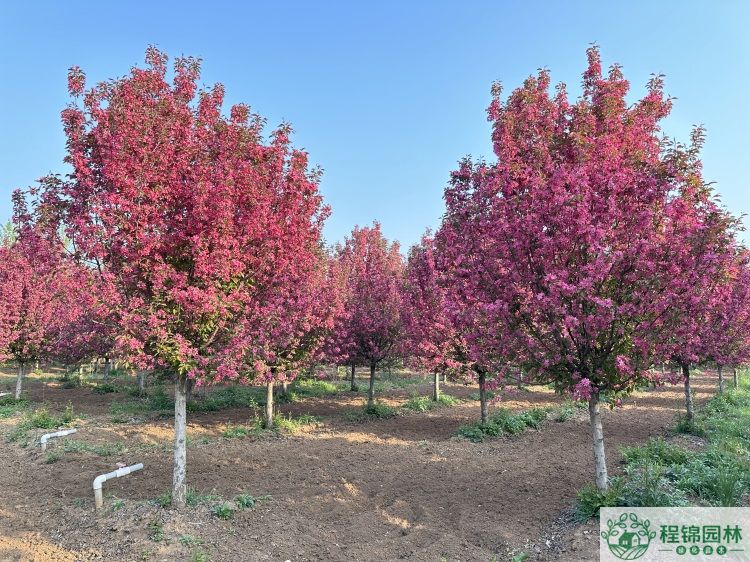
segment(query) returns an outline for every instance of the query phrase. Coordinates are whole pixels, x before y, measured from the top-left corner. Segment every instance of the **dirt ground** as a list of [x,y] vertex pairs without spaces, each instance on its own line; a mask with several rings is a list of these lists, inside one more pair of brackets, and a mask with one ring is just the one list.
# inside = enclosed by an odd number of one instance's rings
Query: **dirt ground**
[[[272,496],[252,509],[237,512],[227,521],[212,516],[210,504],[179,511],[161,508],[153,501],[171,487],[171,419],[121,424],[110,422],[109,407],[112,400],[123,400],[124,394],[96,394],[89,388],[63,389],[59,383],[28,379],[29,399],[59,410],[69,403],[86,418],[77,423],[77,440],[93,444],[124,442],[124,451],[112,456],[67,452],[50,465],[36,444],[26,448],[0,438],[0,560],[69,561],[85,560],[337,561],[504,561],[523,551],[534,561],[590,561],[599,558],[596,523],[574,524],[569,515],[577,490],[593,479],[593,465],[587,413],[579,412],[566,422],[549,421],[541,430],[475,443],[453,437],[458,427],[479,417],[479,403],[468,398],[477,389],[449,383],[446,392],[467,399],[456,406],[367,422],[347,421],[343,413],[362,405],[362,396],[345,393],[280,406],[282,413],[308,413],[322,417],[320,425],[292,436],[226,439],[220,435],[227,425],[248,422],[248,408],[189,415],[188,485],[203,493],[213,492],[229,500],[239,493]],[[603,412],[609,471],[618,472],[619,446],[636,444],[668,432],[683,404],[682,386],[661,388],[631,397],[621,409]],[[143,472],[105,483],[105,511],[94,513],[92,486],[94,476],[114,469],[117,462],[145,464]],[[514,409],[559,403],[560,399],[546,389],[516,393],[500,405]],[[429,394],[429,381],[422,386],[391,391],[384,397],[392,404],[403,403],[413,391]],[[693,383],[698,401],[714,393],[714,378],[697,375]],[[19,419],[0,420],[0,432],[8,432]]]

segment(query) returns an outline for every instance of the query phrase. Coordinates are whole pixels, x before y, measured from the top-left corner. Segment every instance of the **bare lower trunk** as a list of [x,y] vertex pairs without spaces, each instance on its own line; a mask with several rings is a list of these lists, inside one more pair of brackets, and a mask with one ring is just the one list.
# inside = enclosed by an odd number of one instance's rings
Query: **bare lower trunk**
[[434,374],[433,400],[436,401],[436,402],[440,400],[440,376],[437,370]]
[[443,376],[443,383],[446,384],[447,384],[448,380],[447,377],[447,373],[444,373]]
[[15,391],[15,399],[18,400],[21,398],[22,389],[24,376],[25,376],[25,363],[19,363],[17,374],[17,377]]
[[486,374],[482,371],[479,375],[479,384],[480,406],[480,419],[482,424],[486,424],[488,421],[488,408],[487,395],[485,386],[486,378]]
[[607,490],[608,486],[608,478],[605,453],[603,431],[600,412],[599,399],[598,394],[593,394],[588,402],[589,408],[590,422],[592,433],[594,459],[595,463],[596,478],[595,482],[598,490],[603,491]]
[[273,419],[273,414],[274,396],[273,392],[274,386],[274,382],[269,380],[266,384],[266,399],[264,419],[264,425],[266,429],[272,428],[274,424]]
[[374,395],[375,375],[375,371],[376,367],[375,364],[371,364],[370,369],[370,376],[368,394],[368,402],[367,404],[368,408],[374,406]]
[[356,391],[357,389],[355,374],[356,367],[353,363],[351,366],[351,385],[350,387],[351,391]]
[[665,365],[663,361],[661,364],[661,375],[664,376],[665,374]]
[[111,371],[111,362],[109,358],[105,356],[103,379],[105,382],[108,381]]
[[686,418],[688,422],[693,422],[694,418],[693,398],[690,383],[690,372],[688,363],[682,363],[682,370],[684,378],[684,385],[686,409]]
[[193,391],[195,384],[195,380],[193,379],[189,379],[187,380],[186,401],[189,402],[193,399]]
[[145,393],[145,385],[146,371],[141,369],[138,373],[138,383],[139,393],[142,397]]
[[284,380],[286,381],[282,381],[282,393],[286,395],[288,392],[288,385],[289,385],[288,381]]
[[187,460],[186,451],[186,412],[188,381],[182,376],[178,376],[175,385],[175,419],[174,423],[175,439],[173,473],[172,504],[178,507],[184,507],[186,503],[187,486],[186,483],[186,464]]
[[718,376],[719,384],[719,394],[722,394],[724,391],[724,382],[723,371],[723,367],[720,363],[717,367]]
[[736,390],[738,387],[738,375],[737,368],[735,367],[733,367],[733,386]]

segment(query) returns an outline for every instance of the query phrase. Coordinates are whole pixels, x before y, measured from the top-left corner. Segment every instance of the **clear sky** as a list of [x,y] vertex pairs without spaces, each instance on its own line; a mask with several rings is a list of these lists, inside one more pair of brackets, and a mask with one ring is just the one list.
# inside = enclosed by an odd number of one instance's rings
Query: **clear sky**
[[619,62],[632,85],[633,100],[642,94],[650,73],[666,74],[666,91],[677,99],[665,132],[686,141],[692,124],[704,123],[708,134],[704,155],[705,176],[716,184],[726,206],[736,213],[750,213],[747,171],[750,124],[750,1],[511,2],[364,1],[202,2],[108,2],[3,0],[0,4],[0,48],[3,76],[0,87],[0,222],[10,217],[10,192],[51,171],[63,172],[64,140],[58,114],[67,101],[66,70],[76,63],[87,72],[89,83],[126,74],[131,66],[142,63],[145,48],[152,43],[173,56],[183,54],[202,57],[204,84],[225,83],[228,103],[244,101],[274,124],[288,120],[295,129],[295,145],[305,148],[324,171],[321,189],[333,211],[325,229],[328,242],[340,241],[355,225],[381,221],[385,235],[408,245],[416,242],[426,227],[437,227],[442,210],[442,190],[457,160],[467,154],[490,157],[489,126],[484,115],[492,80],[501,80],[507,92],[540,67],[550,68],[553,81],[565,81],[576,95],[589,43],[599,43],[605,64]]

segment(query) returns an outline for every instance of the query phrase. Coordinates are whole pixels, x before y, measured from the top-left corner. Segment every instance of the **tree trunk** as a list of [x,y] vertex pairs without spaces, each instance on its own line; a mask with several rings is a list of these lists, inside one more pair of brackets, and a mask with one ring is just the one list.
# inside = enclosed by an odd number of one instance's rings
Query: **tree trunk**
[[721,364],[717,365],[718,378],[719,382],[719,394],[722,394],[724,390],[723,366]]
[[446,384],[448,383],[447,374],[447,372],[446,371],[443,375],[443,383]]
[[190,402],[193,398],[193,391],[195,384],[195,380],[193,379],[187,379],[186,401],[186,402]]
[[356,381],[355,376],[355,372],[356,368],[355,364],[351,364],[351,385],[350,390],[352,391],[356,391],[357,389]]
[[738,377],[737,368],[735,367],[733,367],[733,386],[736,390],[738,387]]
[[370,364],[370,374],[368,394],[368,404],[367,402],[368,409],[374,405],[374,396],[375,374],[376,364]]
[[175,439],[173,473],[172,504],[178,507],[184,507],[186,503],[187,488],[186,481],[186,464],[187,460],[186,449],[186,411],[188,382],[186,378],[182,376],[178,376],[175,385],[175,419],[174,423]]
[[479,372],[479,384],[480,406],[480,416],[481,424],[485,425],[488,421],[488,407],[486,391],[485,386],[486,376],[486,372]]
[[694,415],[693,398],[691,389],[690,384],[690,375],[689,364],[683,362],[682,366],[682,370],[684,378],[685,399],[686,407],[686,418],[689,423],[692,423],[694,419]]
[[111,362],[109,358],[110,357],[105,357],[103,378],[104,382],[107,382],[109,378],[111,371]]
[[665,374],[665,365],[663,361],[661,364],[661,374],[664,378]]
[[285,380],[286,381],[282,381],[282,392],[285,396],[288,392],[288,390],[289,382]]
[[21,398],[22,389],[24,376],[25,376],[25,363],[20,362],[18,368],[16,384],[15,393],[15,399],[18,400]]
[[273,428],[274,423],[273,418],[273,414],[274,396],[273,392],[274,388],[274,381],[272,380],[266,383],[266,400],[264,418],[264,426],[267,430]]
[[589,408],[590,422],[592,433],[594,458],[595,462],[596,478],[596,485],[598,490],[602,491],[606,491],[608,487],[608,478],[605,453],[603,431],[600,412],[599,399],[598,394],[593,394],[588,402]]
[[145,393],[145,385],[146,371],[144,370],[139,370],[138,373],[138,381],[139,395],[144,397]]
[[434,374],[434,379],[433,400],[436,402],[440,400],[440,374],[436,371]]

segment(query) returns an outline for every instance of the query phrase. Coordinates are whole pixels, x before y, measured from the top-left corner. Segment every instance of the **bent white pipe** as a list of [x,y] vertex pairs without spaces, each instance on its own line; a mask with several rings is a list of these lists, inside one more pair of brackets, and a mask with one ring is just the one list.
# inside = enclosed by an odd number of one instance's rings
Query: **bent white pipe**
[[141,462],[127,467],[121,468],[116,470],[96,477],[93,482],[93,488],[95,496],[95,503],[96,509],[100,509],[103,505],[102,486],[104,482],[113,478],[118,478],[139,470],[143,469],[144,466]]
[[68,429],[46,434],[42,436],[40,440],[42,452],[46,451],[48,439],[66,436],[78,432],[75,428],[71,429]]

